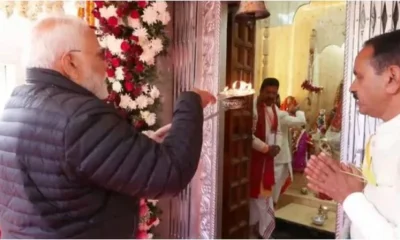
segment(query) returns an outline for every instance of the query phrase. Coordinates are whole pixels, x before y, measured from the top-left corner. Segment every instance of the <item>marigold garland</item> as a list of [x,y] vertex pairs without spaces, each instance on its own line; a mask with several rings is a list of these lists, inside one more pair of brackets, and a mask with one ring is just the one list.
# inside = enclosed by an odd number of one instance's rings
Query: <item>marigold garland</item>
[[[157,78],[157,70],[155,64],[156,57],[165,53],[168,45],[168,39],[165,32],[165,27],[171,19],[167,9],[167,3],[163,1],[94,1],[95,5],[92,13],[99,22],[97,30],[101,45],[106,49],[105,58],[108,63],[107,82],[110,93],[106,101],[115,106],[122,115],[140,131],[156,129],[156,112],[160,103],[160,91],[151,83]],[[153,230],[160,222],[159,218],[160,210],[156,207],[157,200],[141,199],[140,204],[140,223],[135,238],[147,239],[153,237]]]

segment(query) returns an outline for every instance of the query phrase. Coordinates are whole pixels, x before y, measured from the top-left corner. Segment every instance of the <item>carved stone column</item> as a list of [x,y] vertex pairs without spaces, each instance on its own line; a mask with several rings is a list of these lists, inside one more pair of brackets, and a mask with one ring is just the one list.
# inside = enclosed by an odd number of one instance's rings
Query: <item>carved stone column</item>
[[[174,2],[173,6],[172,53],[171,61],[173,65],[173,96],[177,97],[181,91],[190,90],[195,86],[217,94],[219,90],[220,79],[219,70],[219,54],[221,5],[219,1],[189,1],[185,2]],[[209,239],[216,238],[217,226],[217,213],[218,173],[218,164],[219,118],[215,117],[204,123],[203,145],[199,167],[194,178],[188,187],[172,200],[164,200],[162,204],[164,211],[159,233],[161,238],[173,238],[196,239],[200,238]],[[219,106],[215,105],[205,109],[206,116],[219,110]]]

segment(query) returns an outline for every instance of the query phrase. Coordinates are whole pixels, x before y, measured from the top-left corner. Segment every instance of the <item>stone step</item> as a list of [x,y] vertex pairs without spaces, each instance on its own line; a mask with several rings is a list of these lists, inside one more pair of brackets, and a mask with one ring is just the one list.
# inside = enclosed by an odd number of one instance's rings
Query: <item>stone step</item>
[[303,205],[317,209],[322,205],[329,207],[329,211],[336,212],[337,206],[336,202],[327,200],[323,200],[316,197],[315,196],[313,192],[309,191],[307,195],[303,195],[300,190],[294,189],[289,188],[284,194],[280,196],[277,207],[278,209],[292,203]]
[[313,217],[317,214],[318,210],[317,208],[295,203],[289,203],[289,204],[275,211],[275,216],[276,218],[308,227],[332,233],[335,233],[336,213],[332,211],[328,212],[328,218],[325,222],[323,226],[317,226],[312,223]]

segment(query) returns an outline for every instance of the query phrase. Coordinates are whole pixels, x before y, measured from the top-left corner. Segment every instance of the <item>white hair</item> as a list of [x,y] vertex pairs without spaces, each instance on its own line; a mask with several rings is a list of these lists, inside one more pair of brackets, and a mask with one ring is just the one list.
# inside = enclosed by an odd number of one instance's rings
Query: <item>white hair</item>
[[26,67],[31,68],[35,67],[51,69],[59,58],[66,53],[73,50],[82,50],[83,44],[83,35],[89,28],[88,24],[78,17],[65,15],[59,15],[55,16],[47,16],[39,20],[34,24],[27,42],[23,60]]

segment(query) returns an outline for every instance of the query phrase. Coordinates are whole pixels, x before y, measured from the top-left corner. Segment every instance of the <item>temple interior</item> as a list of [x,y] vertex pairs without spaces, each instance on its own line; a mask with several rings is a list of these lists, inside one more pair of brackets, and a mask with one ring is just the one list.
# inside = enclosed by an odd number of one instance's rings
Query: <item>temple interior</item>
[[[340,149],[341,115],[344,61],[345,19],[345,2],[336,1],[330,2],[311,1],[311,2],[268,2],[269,10],[279,13],[271,17],[267,26],[260,22],[257,26],[257,37],[262,39],[260,45],[263,49],[257,53],[262,52],[263,56],[259,57],[255,63],[256,72],[260,74],[255,80],[256,89],[260,86],[260,82],[263,77],[276,77],[281,83],[280,91],[281,107],[293,98],[300,106],[300,110],[305,111],[307,123],[304,128],[296,129],[291,129],[291,143],[293,154],[292,164],[294,173],[293,182],[279,200],[276,213],[276,218],[333,233],[335,232],[336,212],[336,204],[320,194],[309,191],[306,186],[306,180],[303,174],[305,163],[310,155],[325,151],[330,152],[336,159],[340,159]],[[328,208],[328,218],[319,226],[313,220],[322,206]],[[301,148],[303,143],[307,149],[305,157],[295,151]],[[304,86],[305,81],[317,89],[308,88]]]
[[[233,87],[235,82],[242,81],[254,87],[255,95],[246,97],[246,107],[227,111],[220,105],[205,109],[205,117],[217,112],[216,116],[204,122],[203,147],[200,164],[191,184],[176,197],[161,199],[157,205],[162,211],[161,222],[155,231],[161,238],[229,238],[256,238],[249,228],[249,164],[252,152],[251,144],[253,124],[251,102],[257,97],[263,78],[272,77],[280,81],[278,107],[283,111],[296,104],[305,114],[306,124],[300,127],[290,127],[288,137],[293,177],[288,188],[283,191],[275,207],[276,227],[272,237],[277,239],[316,238],[334,238],[338,231],[337,220],[337,204],[321,193],[312,192],[307,186],[304,170],[310,155],[325,152],[337,159],[341,159],[342,127],[343,98],[346,81],[351,82],[351,72],[345,76],[345,64],[351,65],[353,60],[348,52],[357,52],[358,46],[346,46],[346,28],[350,23],[346,21],[346,9],[351,1],[263,1],[271,16],[263,19],[247,21],[237,19],[237,14],[243,1],[167,1],[172,20],[166,25],[166,35],[171,39],[167,55],[157,58],[157,71],[160,80],[156,84],[162,94],[163,106],[157,116],[161,125],[171,123],[174,101],[181,92],[197,87],[206,89],[216,95],[226,87]],[[15,86],[24,83],[24,68],[19,61],[22,55],[24,35],[32,25],[32,21],[19,17],[15,14],[10,17],[0,16],[0,114],[9,94]],[[365,16],[354,9],[383,9],[382,19],[387,19],[385,1],[363,3],[356,1],[351,6],[360,21],[351,18],[351,26],[365,22]],[[362,145],[367,131],[363,128],[357,134],[357,143],[353,142],[346,154],[356,154],[356,145]],[[77,11],[73,1],[65,1],[64,8],[66,13],[76,15]],[[370,36],[362,35],[362,30],[353,30],[358,39],[365,40]],[[396,9],[398,23],[398,7],[388,2],[387,9]],[[82,1],[93,8],[93,1]],[[384,33],[392,21],[382,27]],[[349,124],[349,129],[358,131],[354,126]]]

